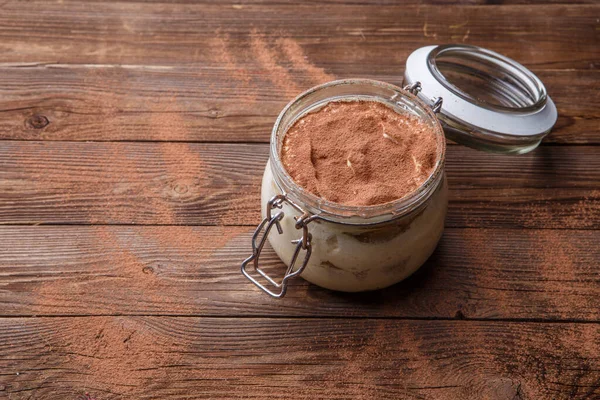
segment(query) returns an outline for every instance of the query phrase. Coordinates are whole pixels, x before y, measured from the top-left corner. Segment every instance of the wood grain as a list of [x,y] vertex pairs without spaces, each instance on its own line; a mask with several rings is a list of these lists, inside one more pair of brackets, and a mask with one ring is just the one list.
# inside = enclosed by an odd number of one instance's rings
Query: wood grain
[[[595,4],[595,0],[537,0],[534,2],[530,0],[306,0],[302,3],[309,4],[320,5],[324,4],[341,5],[358,5],[381,6],[381,7],[393,5],[447,5],[462,6],[485,5],[491,6],[506,5],[519,5],[523,4],[532,5],[561,4]],[[274,5],[290,5],[291,1],[287,0],[246,0],[241,4]],[[214,3],[210,0],[169,0],[169,3],[190,4],[207,4]],[[149,3],[164,3],[164,0],[123,0],[129,3],[138,3],[142,4]],[[240,2],[236,0],[222,0],[218,3],[239,6],[233,9],[239,9]],[[102,2],[107,0],[90,0],[90,2]],[[79,0],[67,0],[67,2],[73,2]]]
[[[306,62],[301,58],[294,63],[282,64],[277,72],[248,61],[225,62],[216,66],[168,66],[114,65],[6,64],[0,67],[0,138],[25,140],[174,141],[268,142],[274,121],[287,102],[301,92],[317,84],[339,78],[364,77],[402,85],[404,63],[374,68],[363,65],[330,64],[326,71]],[[596,94],[600,89],[600,73],[596,70],[537,70],[538,74],[557,105],[560,117],[553,132],[545,139],[545,143],[599,144],[600,100]],[[273,51],[274,56],[283,57],[288,44]],[[302,53],[302,48],[295,44],[293,48]]]
[[591,399],[600,395],[599,369],[600,331],[597,325],[426,321],[322,319],[264,319],[99,317],[95,318],[70,318],[0,319],[0,390],[11,399],[39,399],[74,398],[87,392],[94,397],[108,400],[124,398],[171,398],[186,399],[245,398],[262,399],[267,395],[273,398],[384,399],[519,399]]
[[[128,227],[124,226],[46,227],[0,227],[0,312],[2,316],[51,315],[115,315],[295,316],[502,319],[584,321],[600,321],[597,300],[600,296],[600,278],[597,269],[600,258],[600,231],[588,231],[447,229],[438,248],[430,260],[415,276],[386,290],[360,294],[343,294],[322,289],[298,279],[292,282],[285,299],[277,302],[265,295],[242,276],[239,270],[241,261],[251,253],[251,227]],[[282,273],[279,259],[269,247],[261,261],[278,276]]]
[[[0,399],[76,399],[88,392],[95,400],[130,399],[309,398],[350,399],[600,399],[600,174],[598,2],[545,0],[533,5],[524,0],[422,0],[396,1],[328,0],[323,2],[146,0],[89,2],[33,0],[27,3],[0,1]],[[281,302],[270,299],[239,274],[240,261],[249,255],[252,226],[259,221],[259,187],[273,121],[284,105],[298,93],[317,84],[337,78],[364,77],[401,84],[406,57],[419,46],[456,42],[488,47],[523,63],[541,78],[560,111],[557,125],[538,150],[523,157],[492,155],[454,145],[448,147],[447,167],[450,201],[446,232],[433,256],[414,276],[388,289],[364,294],[337,294],[295,279]],[[280,270],[280,261],[269,247],[262,258],[267,269]]]
[[[259,190],[262,173],[267,159],[268,144],[130,143],[35,142],[3,141],[0,150],[0,224],[126,224],[251,225],[258,223],[260,205]],[[542,147],[525,156],[494,155],[458,146],[448,148],[446,169],[451,190],[448,227],[501,227],[594,229],[600,226],[600,146]]]
[[[225,41],[227,54],[235,54],[240,61],[273,66],[268,42],[277,38],[290,38],[305,48],[307,59],[326,70],[332,61],[361,67],[361,71],[393,66],[399,70],[410,52],[423,45],[458,42],[487,46],[532,67],[556,69],[584,69],[597,68],[598,62],[596,21],[598,10],[597,5],[491,6],[439,6],[392,4],[380,7],[363,4],[300,4],[296,2],[283,4],[186,4],[148,3],[143,5],[125,2],[73,2],[61,3],[39,0],[28,3],[34,14],[24,12],[18,1],[3,4],[0,19],[0,62],[46,62],[95,64],[176,65],[186,64],[223,65],[221,41]],[[257,51],[266,46],[267,52]]]

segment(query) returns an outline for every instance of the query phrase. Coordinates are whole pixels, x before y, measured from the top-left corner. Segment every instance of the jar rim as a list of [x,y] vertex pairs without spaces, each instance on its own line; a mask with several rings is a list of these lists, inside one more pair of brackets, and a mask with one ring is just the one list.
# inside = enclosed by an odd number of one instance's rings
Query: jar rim
[[556,122],[558,113],[556,107],[539,78],[524,66],[505,56],[487,49],[466,45],[447,44],[424,46],[413,51],[407,59],[404,74],[404,82],[409,85],[419,82],[422,89],[417,95],[426,103],[432,98],[443,98],[444,102],[438,117],[445,128],[447,137],[457,142],[477,149],[501,153],[520,154],[533,150],[550,131]]
[[[270,146],[270,156],[274,179],[280,190],[310,213],[330,222],[361,225],[381,223],[404,216],[423,205],[443,181],[446,144],[443,128],[431,108],[416,96],[400,87],[384,82],[368,79],[342,79],[328,82],[314,87],[302,93],[286,105],[279,115],[272,130]],[[418,118],[425,117],[435,131],[438,146],[436,156],[436,162],[432,173],[419,187],[401,198],[386,203],[367,206],[358,206],[346,205],[330,201],[311,193],[296,183],[283,166],[280,155],[279,139],[284,137],[288,127],[299,118],[311,110],[299,111],[288,126],[283,126],[284,118],[288,117],[290,113],[296,112],[301,102],[321,91],[343,88],[361,87],[369,89],[385,91],[392,96],[388,97],[380,96],[379,101],[396,102],[402,100],[414,108],[410,111],[419,112]],[[338,96],[326,97],[323,103],[334,101],[360,97],[360,95],[347,94]]]
[[[529,113],[539,111],[547,103],[547,93],[544,85],[539,78],[528,69],[519,63],[492,50],[470,45],[445,44],[437,46],[427,55],[427,66],[440,84],[460,98],[477,106],[491,110],[512,113]],[[463,61],[470,61],[475,63],[479,66],[488,63],[501,73],[515,81],[519,86],[504,85],[501,89],[511,92],[515,98],[518,92],[527,98],[530,104],[517,106],[494,104],[475,98],[471,93],[466,92],[449,80],[439,67],[443,57],[454,57]],[[484,74],[475,67],[468,72],[486,79]],[[463,68],[467,66],[459,65]]]

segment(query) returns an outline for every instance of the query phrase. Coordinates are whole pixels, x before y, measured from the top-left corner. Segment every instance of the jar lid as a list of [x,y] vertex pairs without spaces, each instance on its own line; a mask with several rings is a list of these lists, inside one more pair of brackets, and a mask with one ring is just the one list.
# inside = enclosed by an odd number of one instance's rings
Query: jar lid
[[[557,119],[556,107],[548,95],[542,82],[527,68],[511,59],[489,50],[474,46],[462,45],[424,46],[413,52],[407,59],[404,79],[404,83],[410,86],[421,100],[439,109],[439,118],[444,127],[446,136],[455,141],[468,146],[496,152],[521,154],[533,150],[550,131]],[[439,108],[440,97],[443,102]]]

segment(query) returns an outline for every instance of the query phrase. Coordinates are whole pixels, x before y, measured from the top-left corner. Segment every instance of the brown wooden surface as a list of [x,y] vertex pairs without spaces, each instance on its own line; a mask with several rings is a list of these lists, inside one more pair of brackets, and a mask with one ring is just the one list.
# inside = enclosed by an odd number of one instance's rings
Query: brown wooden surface
[[[5,286],[0,289],[3,300],[1,316],[62,315],[200,315],[223,316],[296,316],[502,319],[551,320],[599,322],[600,312],[597,302],[600,295],[600,278],[595,263],[600,257],[600,231],[582,230],[447,229],[438,248],[423,270],[404,282],[387,289],[367,294],[345,294],[324,290],[300,280],[292,281],[288,296],[280,301],[273,301],[250,285],[238,271],[240,262],[247,255],[252,227],[126,226],[17,226],[0,230],[0,240],[5,246],[0,262]],[[278,259],[273,251],[266,251],[264,265],[278,265]]]
[[[358,76],[381,80],[401,85],[404,67],[401,60],[378,71],[371,69],[367,60],[361,62],[363,73],[353,65],[340,65],[336,71],[326,72],[310,65],[291,65],[292,72],[277,79],[278,86],[271,82],[273,67],[265,69],[251,60],[240,60],[234,65],[216,65],[212,67],[184,66],[149,66],[34,64],[15,64],[0,66],[0,88],[11,88],[1,92],[6,104],[0,111],[0,138],[26,140],[122,141],[179,141],[268,142],[273,122],[280,111],[290,99],[303,90],[332,79]],[[596,128],[600,123],[600,99],[598,95],[600,74],[597,70],[539,69],[538,73],[556,102],[560,115],[556,129],[545,139],[545,143],[600,144],[600,134]],[[282,49],[275,47],[272,54],[277,56]],[[356,39],[350,36],[347,41],[351,42]]]
[[[258,0],[246,2],[140,1],[0,1],[0,399],[76,399],[87,392],[95,399],[275,398],[404,399],[596,399],[600,394],[600,77],[600,5],[593,1],[528,1],[436,0],[403,2],[350,0],[295,2]],[[249,254],[252,226],[259,221],[259,182],[267,158],[270,129],[279,111],[294,95],[316,84],[336,78],[365,77],[401,84],[405,58],[418,46],[451,42],[474,44],[500,51],[531,68],[544,82],[560,113],[558,124],[539,149],[525,156],[491,155],[451,144],[446,164],[451,196],[446,231],[434,255],[418,273],[396,286],[369,294],[340,294],[296,280],[284,300],[274,302],[241,277],[238,265]],[[279,261],[269,249],[264,262],[274,268]]]
[[597,5],[544,4],[534,7],[527,5],[444,6],[400,3],[375,6],[367,4],[329,4],[286,2],[256,4],[182,3],[175,4],[108,1],[94,2],[66,1],[62,3],[40,0],[27,2],[34,15],[25,11],[17,1],[3,4],[0,20],[3,53],[1,60],[8,62],[52,62],[80,64],[118,64],[158,66],[202,65],[219,69],[245,63],[280,74],[270,74],[276,90],[293,91],[294,71],[277,69],[278,61],[302,69],[301,57],[292,57],[277,48],[277,41],[285,46],[285,39],[290,39],[299,44],[310,61],[315,59],[313,67],[327,68],[327,73],[343,69],[344,73],[368,74],[377,71],[401,72],[407,56],[418,46],[446,42],[461,42],[486,45],[532,67],[543,69],[588,69],[597,67]]
[[[5,184],[0,190],[0,224],[121,224],[254,225],[260,218],[259,186],[268,156],[268,144],[134,143],[107,143],[4,141],[0,151],[3,163],[2,176]],[[450,146],[447,153],[447,172],[451,200],[447,222],[448,227],[504,227],[594,229],[600,225],[600,146],[544,146],[525,156],[495,155],[460,146]]]
[[507,322],[409,321],[363,319],[254,319],[158,317],[77,317],[73,318],[14,318],[0,321],[0,369],[6,372],[5,381],[12,397],[53,398],[71,398],[75,386],[93,392],[100,398],[114,398],[116,393],[123,393],[125,398],[309,398],[428,398],[449,399],[472,398],[514,399],[525,398],[540,399],[565,397],[594,398],[597,394],[598,379],[597,358],[600,346],[596,339],[600,333],[598,325]]

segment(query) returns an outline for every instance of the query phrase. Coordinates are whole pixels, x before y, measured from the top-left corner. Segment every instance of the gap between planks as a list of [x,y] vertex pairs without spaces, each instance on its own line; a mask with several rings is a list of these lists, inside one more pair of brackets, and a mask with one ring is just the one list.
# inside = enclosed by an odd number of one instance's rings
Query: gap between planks
[[[206,144],[229,145],[258,145],[263,146],[271,141],[244,141],[226,140],[222,141],[216,140],[168,140],[146,139],[122,139],[100,140],[95,139],[78,141],[67,139],[57,139],[47,140],[18,138],[0,138],[0,142],[41,142],[70,143],[99,143],[103,144],[118,143],[146,143],[153,144],[151,143],[196,144]],[[538,146],[543,147],[593,147],[600,146],[600,142],[596,143],[572,143],[550,142],[543,142]],[[447,146],[460,146],[469,147],[452,141],[447,139]],[[152,114],[155,112],[142,112]],[[0,110],[2,114],[4,110]],[[12,110],[5,110],[7,111],[14,111]]]
[[[0,222],[0,229],[3,227],[104,227],[102,226],[111,227],[189,227],[210,227],[245,228],[256,227],[260,221],[258,220],[254,223],[229,225],[225,224],[162,224],[150,223],[148,224],[138,223],[69,223],[65,222],[61,223],[4,223]],[[490,228],[482,226],[478,227],[469,226],[452,227],[449,226],[444,229],[477,230],[482,230],[486,231],[493,230],[521,231],[526,230],[560,231],[581,232],[600,231],[600,226],[588,229],[565,227],[558,228],[552,227],[519,228],[501,227]]]
[[405,321],[429,321],[472,322],[500,322],[517,323],[546,324],[550,323],[557,324],[600,324],[600,320],[569,319],[519,318],[487,318],[451,317],[413,317],[391,316],[355,316],[317,315],[313,316],[299,315],[245,315],[199,314],[195,313],[183,314],[122,313],[101,313],[97,314],[24,314],[6,315],[0,316],[0,319],[24,319],[47,318],[84,318],[117,317],[185,318],[228,319],[257,320],[268,319],[319,320],[382,320]]
[[[183,67],[193,67],[197,64],[166,65],[144,64],[127,64],[111,63],[107,64],[95,63],[63,63],[51,61],[52,62],[28,62],[22,63],[16,62],[0,62],[0,68],[36,68],[40,67],[49,68],[117,68],[137,70],[153,70],[157,71],[174,70]],[[600,73],[600,70],[595,70],[588,68],[544,68],[540,71],[547,72],[577,72]],[[211,70],[219,70],[228,69],[228,66],[218,66],[202,65],[202,69]]]

